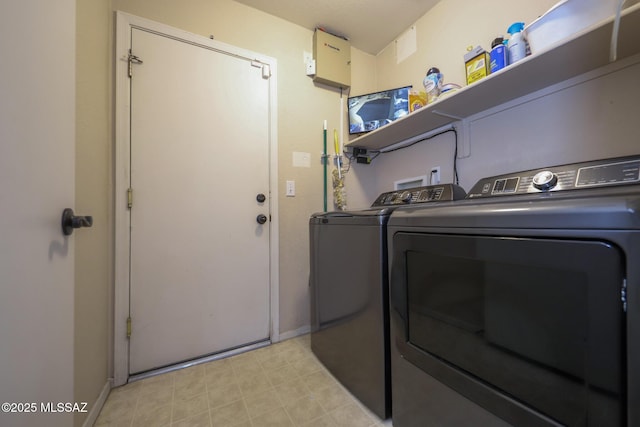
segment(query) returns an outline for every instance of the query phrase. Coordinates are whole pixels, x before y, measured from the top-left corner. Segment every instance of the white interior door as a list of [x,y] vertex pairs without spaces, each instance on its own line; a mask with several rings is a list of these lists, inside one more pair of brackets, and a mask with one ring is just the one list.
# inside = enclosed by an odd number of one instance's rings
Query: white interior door
[[64,237],[61,228],[62,209],[74,206],[75,131],[75,0],[20,0],[4,6],[0,19],[0,110],[0,400],[3,404],[0,414],[0,426],[68,426],[73,424],[73,414],[44,412],[41,403],[54,402],[73,402],[73,331],[74,253],[72,236]]
[[[133,192],[131,223],[130,312],[132,324],[129,373],[136,373],[237,347],[269,338],[269,223],[258,224],[257,215],[269,216],[269,68],[248,59],[184,41],[134,28],[131,39],[132,53],[143,62],[132,65],[131,96],[131,185]],[[265,194],[265,202],[257,201],[258,194]]]

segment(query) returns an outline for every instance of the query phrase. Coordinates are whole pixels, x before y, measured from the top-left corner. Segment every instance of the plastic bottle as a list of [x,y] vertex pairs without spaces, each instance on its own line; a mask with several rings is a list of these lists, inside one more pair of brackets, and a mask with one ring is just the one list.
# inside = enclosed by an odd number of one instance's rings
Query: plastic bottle
[[507,66],[508,65],[507,58],[507,48],[504,44],[504,40],[502,36],[501,36],[494,39],[491,45],[492,49],[490,53],[490,72],[493,73]]
[[442,86],[443,76],[440,72],[438,68],[432,66],[427,72],[427,74],[423,81],[423,85],[424,85],[427,96],[427,103],[434,102],[440,94]]
[[516,22],[509,27],[507,31],[510,35],[510,38],[508,42],[508,50],[509,64],[512,64],[526,57],[526,43],[523,36],[522,32],[524,28],[524,22]]

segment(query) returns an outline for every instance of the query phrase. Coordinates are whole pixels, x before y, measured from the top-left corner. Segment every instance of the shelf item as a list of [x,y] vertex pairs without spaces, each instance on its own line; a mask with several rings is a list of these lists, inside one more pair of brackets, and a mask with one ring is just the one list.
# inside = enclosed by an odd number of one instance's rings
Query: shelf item
[[[577,34],[572,38],[526,58],[448,96],[424,107],[388,125],[350,141],[346,147],[356,147],[376,151],[397,144],[489,109],[609,64],[609,52],[613,23],[614,19],[610,18]],[[617,59],[620,60],[640,53],[640,3],[623,10],[619,31]]]

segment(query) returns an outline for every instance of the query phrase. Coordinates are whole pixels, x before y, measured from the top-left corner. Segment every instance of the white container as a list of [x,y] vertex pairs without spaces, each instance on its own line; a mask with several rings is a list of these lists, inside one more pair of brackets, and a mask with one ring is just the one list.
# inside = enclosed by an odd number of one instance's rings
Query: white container
[[507,31],[510,35],[507,46],[508,52],[508,63],[509,65],[513,64],[522,59],[526,58],[526,43],[522,32],[525,24],[521,22],[517,22],[512,24]]
[[[603,20],[615,16],[618,0],[563,0],[556,4],[543,15],[525,27],[524,33],[530,47],[532,55],[543,50]],[[627,6],[633,2],[627,1]]]

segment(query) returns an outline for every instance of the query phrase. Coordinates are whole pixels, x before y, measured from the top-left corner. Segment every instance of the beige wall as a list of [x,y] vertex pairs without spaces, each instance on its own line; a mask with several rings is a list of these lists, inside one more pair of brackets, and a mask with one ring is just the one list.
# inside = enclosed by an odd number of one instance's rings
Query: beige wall
[[[459,182],[467,192],[480,177],[558,164],[637,153],[637,145],[632,136],[638,134],[638,97],[640,93],[640,66],[636,66],[534,99],[513,107],[477,115],[471,119],[469,128],[471,156],[458,160]],[[377,90],[410,84],[422,90],[422,80],[428,67],[437,66],[444,75],[445,82],[464,83],[463,55],[468,45],[490,47],[491,39],[506,32],[506,28],[514,21],[530,22],[549,8],[556,0],[532,2],[526,0],[469,2],[465,0],[443,0],[424,16],[416,21],[417,51],[398,65],[393,42],[376,56]],[[381,155],[369,166],[355,165],[350,180],[368,185],[348,187],[349,199],[364,201],[351,207],[365,207],[379,193],[392,189],[394,180],[427,174],[432,166],[442,166],[442,182],[453,182],[453,167],[454,137],[449,133],[406,149]]]
[[382,88],[403,86],[409,84],[418,89],[423,90],[422,81],[429,67],[438,67],[444,75],[445,83],[452,82],[460,84],[465,83],[465,71],[463,58],[468,46],[481,46],[489,51],[491,41],[498,36],[507,36],[506,29],[514,22],[531,22],[558,1],[556,0],[539,0],[534,2],[526,0],[501,1],[497,0],[469,1],[461,0],[442,0],[430,11],[415,22],[417,51],[399,64],[396,63],[396,43],[391,43],[377,55],[378,86]]
[[[92,406],[107,383],[110,374],[109,365],[111,357],[110,334],[112,321],[110,302],[112,293],[113,271],[112,143],[111,106],[111,81],[110,77],[111,61],[111,34],[109,1],[77,0],[76,83],[76,196],[75,211],[81,215],[92,215],[94,219],[93,228],[74,233],[76,248],[75,275],[74,388],[76,402],[88,402]],[[75,425],[82,425],[88,414],[75,413]]]

